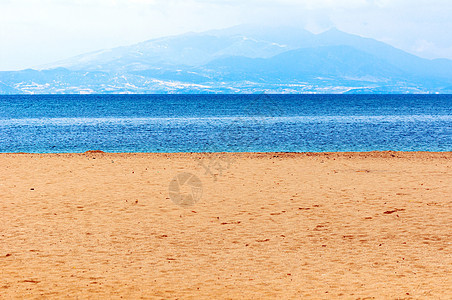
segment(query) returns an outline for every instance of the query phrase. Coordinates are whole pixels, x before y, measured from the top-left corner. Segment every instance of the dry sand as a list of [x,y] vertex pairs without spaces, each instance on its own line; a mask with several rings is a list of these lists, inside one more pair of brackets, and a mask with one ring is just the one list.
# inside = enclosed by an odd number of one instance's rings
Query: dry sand
[[[196,154],[0,154],[0,298],[153,298],[348,298],[452,298],[452,153],[382,153],[284,154],[219,154],[220,159],[208,160],[218,155]],[[180,172],[190,172],[202,180],[203,195],[194,206],[180,207],[169,199],[168,187],[172,179]],[[215,179],[197,162],[198,158],[216,174]],[[218,165],[228,169],[218,172]]]

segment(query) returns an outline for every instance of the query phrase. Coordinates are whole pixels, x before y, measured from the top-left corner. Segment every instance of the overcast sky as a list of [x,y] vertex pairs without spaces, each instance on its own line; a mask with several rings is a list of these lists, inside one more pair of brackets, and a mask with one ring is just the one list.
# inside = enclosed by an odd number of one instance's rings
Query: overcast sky
[[0,0],[0,70],[16,70],[52,62],[90,51],[130,44],[165,35],[227,27],[247,23],[258,23],[272,25],[292,25],[302,27],[314,32],[320,32],[333,27],[352,33],[386,42],[409,52],[428,58],[446,57],[452,59],[452,0],[239,0],[220,0],[216,1],[202,0]]

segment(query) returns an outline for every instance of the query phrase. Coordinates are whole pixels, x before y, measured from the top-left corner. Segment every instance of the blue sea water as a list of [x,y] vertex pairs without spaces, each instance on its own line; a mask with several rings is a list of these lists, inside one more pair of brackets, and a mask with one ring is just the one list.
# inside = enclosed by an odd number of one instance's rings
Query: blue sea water
[[65,152],[83,152],[89,150],[102,150],[108,152],[303,152],[388,150],[401,151],[452,151],[452,95],[259,95],[60,95],[0,96],[0,152],[60,153]]

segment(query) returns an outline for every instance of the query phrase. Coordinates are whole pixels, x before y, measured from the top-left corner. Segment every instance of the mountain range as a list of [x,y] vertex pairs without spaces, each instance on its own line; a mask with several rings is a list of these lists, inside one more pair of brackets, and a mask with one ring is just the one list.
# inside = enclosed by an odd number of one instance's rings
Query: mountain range
[[180,35],[154,39],[133,45],[89,53],[31,69],[0,72],[0,94],[58,94],[155,93],[253,93],[257,92],[278,93],[452,93],[452,60],[442,59],[431,60],[418,57],[379,41],[350,34],[334,29],[318,34],[304,30],[290,27],[265,28],[256,26],[237,26],[232,28]]

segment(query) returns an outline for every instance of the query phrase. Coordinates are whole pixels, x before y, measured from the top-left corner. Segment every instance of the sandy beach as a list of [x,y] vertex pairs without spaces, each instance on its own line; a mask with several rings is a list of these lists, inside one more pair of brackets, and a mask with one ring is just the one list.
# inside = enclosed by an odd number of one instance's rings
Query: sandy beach
[[[0,154],[0,298],[141,298],[194,299],[311,298],[315,299],[346,298],[451,299],[452,288],[452,153],[388,152],[353,153],[181,154],[112,154],[91,152],[82,154]],[[182,185],[184,177],[190,185]]]

